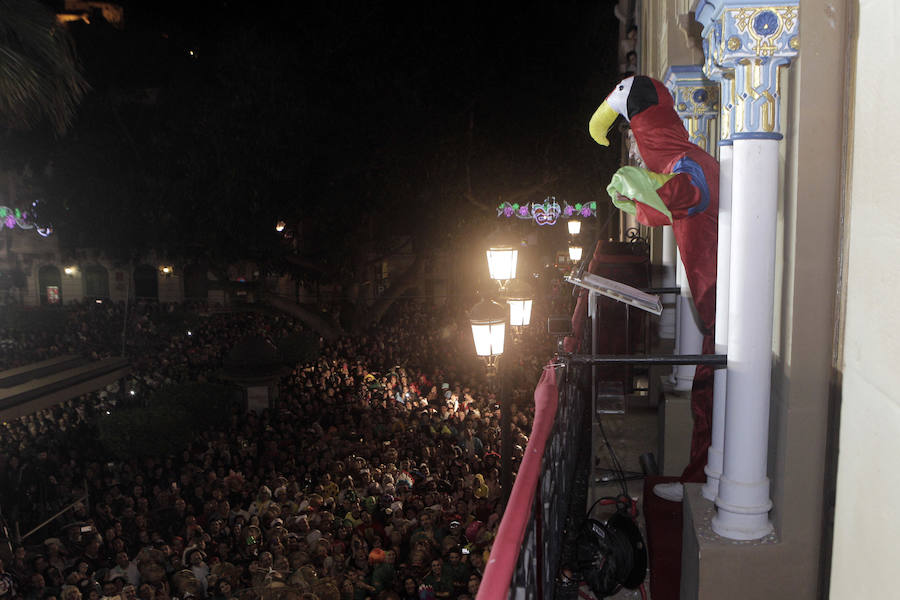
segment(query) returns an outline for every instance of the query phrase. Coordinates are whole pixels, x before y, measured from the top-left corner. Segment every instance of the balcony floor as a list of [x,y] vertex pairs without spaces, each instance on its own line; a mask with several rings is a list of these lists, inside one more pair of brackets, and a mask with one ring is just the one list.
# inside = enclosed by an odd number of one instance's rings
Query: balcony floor
[[[658,459],[658,416],[657,407],[651,405],[647,396],[629,396],[626,401],[624,414],[611,414],[603,415],[602,426],[615,453],[623,469],[630,474],[642,474],[640,463],[640,456],[651,451]],[[618,495],[620,487],[616,482],[604,482],[603,480],[612,466],[612,462],[599,431],[595,425],[594,437],[595,459],[595,472],[588,496],[588,508],[599,498]],[[627,480],[627,487],[629,495],[636,500],[639,512],[637,522],[646,543],[646,524],[642,513],[644,480],[640,478]],[[617,594],[605,597],[620,600],[631,599],[641,600],[641,590],[630,590],[622,588]],[[591,514],[592,518],[604,520],[610,516],[614,510],[610,507],[598,505]],[[645,597],[650,599],[649,577],[644,580]],[[594,598],[586,586],[582,586],[582,597]]]

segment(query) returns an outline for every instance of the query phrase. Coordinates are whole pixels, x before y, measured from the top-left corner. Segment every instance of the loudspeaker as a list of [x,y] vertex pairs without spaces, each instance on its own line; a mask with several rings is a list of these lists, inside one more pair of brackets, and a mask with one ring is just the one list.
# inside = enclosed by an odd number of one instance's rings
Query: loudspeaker
[[578,569],[582,578],[595,595],[601,598],[615,594],[620,588],[637,589],[645,579],[647,566],[647,554],[641,533],[632,519],[619,510],[605,523],[592,519],[588,519],[578,534],[576,545]]

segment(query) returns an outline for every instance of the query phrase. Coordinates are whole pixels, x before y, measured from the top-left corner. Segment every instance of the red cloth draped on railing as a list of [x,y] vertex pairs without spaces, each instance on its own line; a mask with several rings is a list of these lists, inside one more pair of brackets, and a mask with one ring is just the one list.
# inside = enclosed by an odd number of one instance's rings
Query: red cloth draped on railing
[[534,393],[535,415],[531,435],[512,489],[509,500],[497,533],[477,596],[477,600],[495,600],[507,598],[519,553],[531,514],[531,510],[540,477],[543,453],[554,423],[558,404],[558,392],[554,367],[546,366]]

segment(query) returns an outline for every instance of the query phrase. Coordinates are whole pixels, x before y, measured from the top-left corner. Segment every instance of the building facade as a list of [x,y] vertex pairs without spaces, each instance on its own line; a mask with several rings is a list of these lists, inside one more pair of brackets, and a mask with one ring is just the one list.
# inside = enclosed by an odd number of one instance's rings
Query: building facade
[[[761,2],[754,0],[621,0],[616,8],[624,41],[633,31],[637,72],[665,81],[673,72],[693,66],[720,92],[712,151],[732,178],[720,180],[720,193],[731,190],[733,209],[719,218],[731,223],[728,331],[719,350],[729,353],[727,393],[720,408],[723,458],[717,468],[718,490],[686,487],[682,598],[832,598],[881,597],[890,591],[894,540],[900,532],[900,518],[891,506],[900,488],[900,478],[886,463],[900,444],[900,397],[889,374],[900,347],[899,318],[888,304],[900,285],[894,264],[900,209],[892,197],[897,153],[891,138],[900,126],[890,115],[890,100],[900,87],[893,75],[899,67],[897,5],[892,0]],[[762,314],[765,346],[757,359],[741,346],[751,314],[739,307],[748,301],[770,307]],[[736,399],[741,393],[735,383],[750,367],[762,369],[762,398]],[[766,228],[737,231],[761,217],[747,208],[762,210]],[[742,494],[752,488],[755,499],[737,498],[730,491],[741,478]],[[751,274],[747,256],[766,267],[764,274]],[[653,231],[655,245],[662,246],[663,231]]]

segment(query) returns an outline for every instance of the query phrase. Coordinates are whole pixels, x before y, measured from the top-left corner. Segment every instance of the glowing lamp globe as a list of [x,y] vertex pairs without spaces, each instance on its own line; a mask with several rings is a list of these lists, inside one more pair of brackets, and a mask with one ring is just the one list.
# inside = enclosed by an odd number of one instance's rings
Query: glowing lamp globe
[[515,279],[516,273],[518,250],[510,245],[496,245],[489,248],[486,252],[491,280],[506,281]]
[[509,299],[508,302],[510,310],[510,322],[511,326],[520,327],[528,326],[530,322],[533,299],[527,299]]
[[570,260],[574,262],[580,261],[582,257],[582,247],[578,246],[571,246],[568,248],[569,256]]
[[576,219],[570,219],[567,224],[569,235],[579,235],[581,228],[581,221]]
[[483,299],[470,311],[470,322],[477,355],[483,357],[492,357],[502,355],[504,348],[507,311],[503,306],[491,300]]
[[281,232],[285,229],[286,225],[287,224],[283,221],[278,221],[275,227],[276,232]]
[[528,326],[530,322],[533,301],[531,288],[524,283],[514,282],[508,291],[507,300],[509,307],[510,321],[510,325],[514,327],[521,327]]

